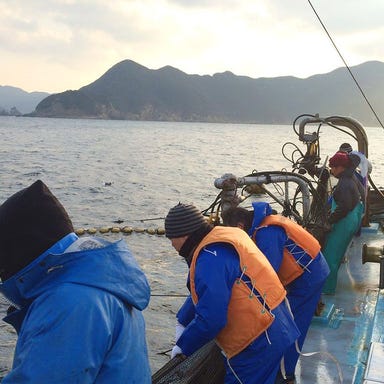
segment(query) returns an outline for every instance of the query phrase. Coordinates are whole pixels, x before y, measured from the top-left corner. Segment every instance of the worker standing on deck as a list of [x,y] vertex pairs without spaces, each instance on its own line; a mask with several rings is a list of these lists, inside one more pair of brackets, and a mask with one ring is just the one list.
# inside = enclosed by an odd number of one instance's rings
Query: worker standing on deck
[[270,384],[274,383],[280,361],[285,352],[295,341],[300,334],[285,304],[286,292],[273,268],[246,233],[240,229],[219,226],[213,227],[207,223],[203,215],[195,206],[180,203],[169,210],[165,220],[165,231],[173,246],[186,261],[189,267],[187,285],[191,294],[177,314],[177,342],[172,351],[172,357],[178,354],[189,356],[214,338],[223,353],[226,369],[225,383],[262,384]]
[[123,240],[113,243],[94,237],[79,237],[74,233],[72,223],[65,209],[42,181],[38,181],[13,195],[0,206],[0,292],[13,304],[4,320],[14,326],[18,334],[12,369],[1,383],[53,383],[58,384],[81,383],[85,384],[96,383],[151,383],[151,375],[147,353],[144,318],[141,311],[148,305],[150,294],[148,282]]
[[329,166],[331,170],[331,174],[339,180],[332,193],[330,209],[330,214],[328,220],[332,227],[326,238],[324,246],[322,251],[330,268],[330,274],[326,281],[323,289],[323,293],[328,294],[334,294],[336,289],[338,270],[345,253],[353,237],[359,230],[364,209],[362,202],[364,198],[359,188],[359,183],[354,175],[355,167],[347,153],[339,151],[329,159]]
[[286,351],[281,370],[279,370],[276,382],[280,384],[286,383],[293,384],[295,380],[295,370],[301,349],[321,295],[322,288],[329,273],[329,268],[325,259],[320,250],[320,244],[312,235],[297,223],[278,214],[274,214],[270,204],[263,202],[252,202],[253,211],[240,207],[231,208],[222,213],[223,224],[241,228],[250,236],[274,268],[287,291],[287,297],[297,326],[301,334],[297,342]]
[[372,165],[371,163],[363,153],[355,150],[353,150],[352,146],[348,143],[342,143],[339,148],[339,151],[344,152],[350,155],[354,155],[358,158],[355,163],[354,165],[359,169],[358,175],[359,175],[360,180],[365,187],[367,186],[367,182],[368,176],[372,171]]
[[348,154],[351,161],[354,167],[356,167],[354,174],[359,181],[361,182],[362,186],[358,185],[360,194],[362,196],[362,200],[364,204],[364,214],[367,208],[368,188],[368,177],[372,170],[372,165],[370,161],[366,157],[363,153],[352,149],[352,146],[348,143],[342,143],[339,148],[339,152],[344,152]]

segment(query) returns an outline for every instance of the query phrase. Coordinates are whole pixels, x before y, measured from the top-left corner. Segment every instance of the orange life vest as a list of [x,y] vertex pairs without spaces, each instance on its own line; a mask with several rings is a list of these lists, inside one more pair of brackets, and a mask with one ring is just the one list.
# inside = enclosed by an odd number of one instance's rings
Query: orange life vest
[[[254,232],[251,238],[255,241],[256,233],[258,229],[271,225],[275,225],[283,227],[289,239],[290,239],[307,253],[312,260],[317,256],[321,248],[319,243],[316,238],[301,226],[295,222],[281,215],[267,215],[264,219],[259,227]],[[298,263],[294,256],[290,253],[288,249],[284,247],[284,252],[282,262],[279,270],[278,275],[283,285],[286,286],[298,277],[304,272],[303,266]]]
[[[279,279],[266,257],[261,252],[246,233],[240,228],[216,226],[200,243],[194,253],[190,267],[190,287],[192,300],[196,306],[198,299],[195,287],[195,268],[197,259],[201,250],[206,246],[213,243],[228,243],[234,246],[239,256],[240,269],[244,272],[236,281],[232,288],[231,297],[228,308],[227,323],[217,336],[216,342],[229,359],[234,356],[245,348],[270,326],[274,318],[270,311],[278,306],[285,298],[286,292]],[[252,289],[240,278],[244,275],[251,281]],[[256,295],[261,297],[262,304]]]

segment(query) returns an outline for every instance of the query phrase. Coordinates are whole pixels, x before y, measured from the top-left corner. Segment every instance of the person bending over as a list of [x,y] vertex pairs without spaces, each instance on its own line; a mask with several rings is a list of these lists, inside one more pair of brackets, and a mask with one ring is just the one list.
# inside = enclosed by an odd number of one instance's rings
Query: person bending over
[[300,334],[286,306],[285,300],[286,292],[269,262],[242,229],[209,225],[199,210],[193,205],[180,203],[170,209],[165,219],[165,231],[174,248],[185,260],[189,267],[187,286],[191,294],[177,313],[178,327],[177,341],[172,351],[172,358],[178,354],[189,356],[211,340],[215,340],[222,352],[226,369],[225,383],[262,384],[270,384],[274,383],[280,361],[285,352],[295,341]]
[[284,355],[282,370],[279,370],[276,383],[295,383],[295,370],[301,349],[304,343],[307,332],[321,296],[322,287],[329,273],[329,269],[326,261],[320,250],[320,246],[316,238],[297,223],[281,215],[274,214],[270,204],[263,202],[254,202],[252,205],[253,211],[240,207],[230,208],[222,213],[223,225],[238,227],[242,229],[250,236],[257,246],[267,258],[273,267],[287,291],[287,297],[297,326],[301,334],[297,342],[288,349]]

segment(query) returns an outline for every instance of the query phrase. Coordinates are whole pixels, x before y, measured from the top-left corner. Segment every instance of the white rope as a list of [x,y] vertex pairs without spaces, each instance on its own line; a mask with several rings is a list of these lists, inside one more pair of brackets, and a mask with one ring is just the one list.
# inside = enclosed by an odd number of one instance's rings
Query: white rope
[[240,378],[239,378],[234,370],[231,365],[228,358],[227,359],[227,363],[230,369],[237,381],[241,384],[243,384],[243,383]]
[[[339,383],[342,384],[343,382],[343,376],[340,364],[336,358],[330,353],[325,351],[318,351],[303,353],[300,348],[298,344],[298,340],[296,338],[295,343],[295,348],[297,352],[300,356],[307,357],[313,356],[318,354],[321,355],[325,356],[331,359],[335,364],[337,368],[339,380]],[[286,373],[284,361],[284,356],[281,360],[280,365],[281,372],[284,379],[286,379]],[[294,316],[291,309],[289,301],[286,297],[285,299],[288,310],[294,320]]]

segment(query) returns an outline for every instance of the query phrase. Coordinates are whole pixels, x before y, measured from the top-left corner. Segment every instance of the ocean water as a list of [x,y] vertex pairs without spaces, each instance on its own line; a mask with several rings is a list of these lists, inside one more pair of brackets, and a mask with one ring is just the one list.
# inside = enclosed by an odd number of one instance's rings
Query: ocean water
[[[212,203],[219,192],[214,186],[214,179],[226,173],[232,173],[239,177],[256,171],[291,169],[290,164],[282,155],[282,146],[287,142],[293,142],[305,153],[305,145],[299,141],[291,126],[267,125],[146,122],[0,117],[0,168],[1,172],[0,203],[16,192],[41,178],[65,206],[76,228],[98,228],[115,225],[145,228],[162,228],[164,217],[170,208],[180,201],[194,203],[199,209],[205,209]],[[128,235],[110,233],[103,235],[111,239],[124,238],[148,277],[152,291],[151,303],[144,313],[147,326],[147,337],[151,366],[153,373],[170,359],[165,352],[173,347],[175,315],[187,292],[185,285],[187,267],[171,246],[170,242],[163,236],[135,232]],[[373,165],[372,179],[378,187],[384,184],[384,160],[382,156],[384,133],[381,128],[370,127],[366,129],[369,139],[369,158]],[[10,368],[16,336],[11,327],[0,321],[0,378]],[[353,142],[351,138],[327,126],[320,132],[322,158],[334,153],[342,142]],[[6,304],[0,300],[0,317],[4,316]]]

